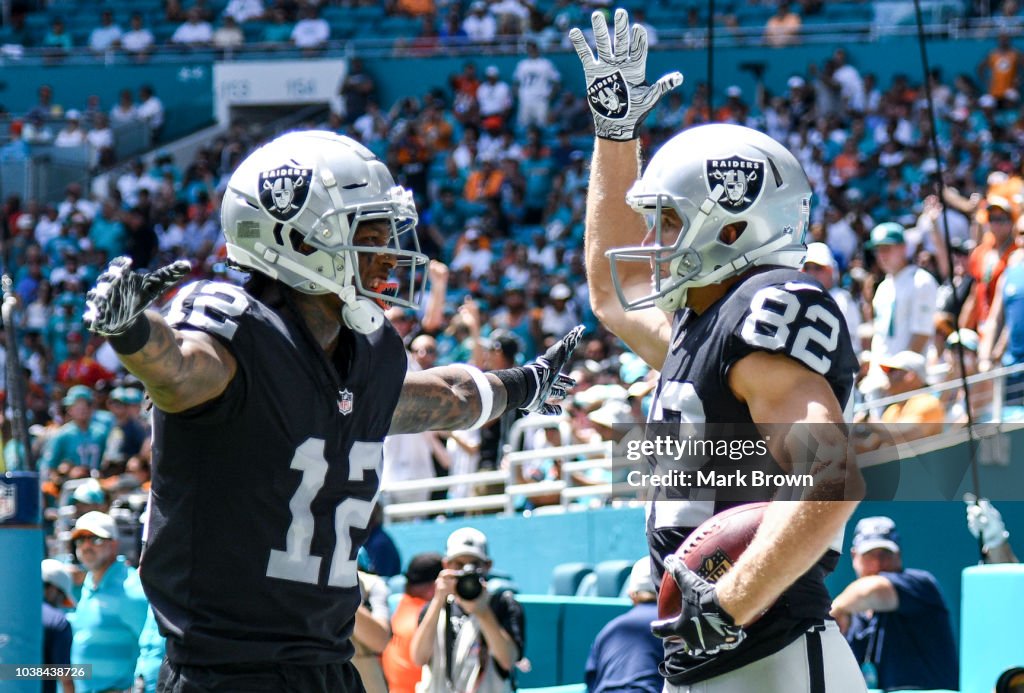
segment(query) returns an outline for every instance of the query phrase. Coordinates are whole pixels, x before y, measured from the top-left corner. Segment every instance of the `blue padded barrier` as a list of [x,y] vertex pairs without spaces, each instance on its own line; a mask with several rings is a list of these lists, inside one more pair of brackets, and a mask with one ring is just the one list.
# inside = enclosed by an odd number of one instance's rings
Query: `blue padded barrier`
[[1024,621],[1024,564],[1001,564],[969,567],[962,574],[960,685],[962,691],[992,691],[1001,672],[1014,666],[1024,666],[1024,642],[1021,637],[1021,625]]

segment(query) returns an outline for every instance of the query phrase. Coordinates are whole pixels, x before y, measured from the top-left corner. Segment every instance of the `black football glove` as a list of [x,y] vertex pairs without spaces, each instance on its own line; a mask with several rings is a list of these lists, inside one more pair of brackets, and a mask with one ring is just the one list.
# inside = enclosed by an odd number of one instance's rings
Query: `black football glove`
[[563,339],[534,361],[523,367],[526,373],[528,392],[528,399],[521,408],[527,411],[549,415],[560,415],[563,409],[555,403],[549,403],[548,400],[558,401],[564,398],[568,390],[575,385],[575,380],[560,372],[580,342],[585,328],[581,324],[565,335]]
[[146,308],[170,288],[181,280],[192,268],[188,261],[180,260],[149,273],[131,271],[132,260],[122,255],[111,261],[105,271],[98,277],[96,285],[86,295],[86,310],[83,317],[84,325],[92,332],[107,337],[122,335],[129,330]]
[[651,624],[652,633],[659,638],[680,641],[692,656],[711,655],[737,647],[747,635],[719,605],[714,586],[687,568],[681,559],[673,554],[668,556],[664,562],[665,569],[677,583],[681,592],[681,611],[677,617],[658,620]]

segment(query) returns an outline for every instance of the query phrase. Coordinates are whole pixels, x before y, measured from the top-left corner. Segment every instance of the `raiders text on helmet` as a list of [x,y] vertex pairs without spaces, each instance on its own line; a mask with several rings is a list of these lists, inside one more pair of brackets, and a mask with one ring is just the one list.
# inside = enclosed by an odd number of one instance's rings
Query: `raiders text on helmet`
[[[621,302],[628,311],[656,306],[671,313],[684,305],[687,288],[712,285],[759,265],[801,267],[805,253],[804,237],[809,220],[811,188],[798,161],[788,150],[764,133],[737,125],[713,124],[688,129],[668,141],[656,154],[641,177],[627,194],[627,202],[638,212],[647,216],[654,238],[653,244],[609,250],[613,280]],[[652,290],[647,296],[630,301],[625,296],[619,280],[618,262],[646,262],[653,267]],[[675,239],[662,234],[662,212],[672,209],[683,223]],[[736,224],[740,235],[730,244],[720,234],[730,224]]]
[[[411,193],[395,183],[388,169],[366,148],[351,138],[324,131],[299,131],[285,134],[260,148],[244,160],[230,178],[221,209],[229,259],[243,268],[258,271],[302,292],[313,294],[335,293],[343,299],[345,323],[361,332],[372,331],[384,323],[380,303],[414,307],[418,268],[426,264],[428,258],[420,252],[415,229],[418,219]],[[364,287],[359,273],[357,253],[385,253],[395,257],[403,288],[390,281]],[[389,241],[383,246],[357,245],[353,242],[359,223],[383,219],[390,227]]]

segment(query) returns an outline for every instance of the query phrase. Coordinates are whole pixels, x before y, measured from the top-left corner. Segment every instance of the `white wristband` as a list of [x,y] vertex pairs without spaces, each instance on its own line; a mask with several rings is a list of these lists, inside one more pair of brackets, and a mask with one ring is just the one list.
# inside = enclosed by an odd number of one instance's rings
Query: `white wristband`
[[481,428],[492,417],[493,401],[493,391],[483,372],[479,369],[471,365],[463,363],[451,364],[457,366],[465,370],[472,378],[476,386],[479,393],[481,404],[481,413],[478,419],[469,427],[465,430],[473,430]]

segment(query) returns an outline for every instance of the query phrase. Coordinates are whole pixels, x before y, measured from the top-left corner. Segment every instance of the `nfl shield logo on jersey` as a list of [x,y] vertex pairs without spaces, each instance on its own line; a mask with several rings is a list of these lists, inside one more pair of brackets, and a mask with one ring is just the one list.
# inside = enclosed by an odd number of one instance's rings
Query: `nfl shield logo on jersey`
[[629,111],[628,94],[625,81],[621,73],[617,71],[612,74],[596,80],[588,86],[587,94],[594,110],[605,118],[616,120],[625,118]]
[[14,516],[17,510],[16,493],[16,486],[0,481],[0,523]]
[[353,411],[354,401],[353,393],[349,389],[339,390],[338,409],[342,415],[348,415]]
[[709,194],[719,185],[724,186],[724,193],[718,198],[718,203],[728,211],[735,214],[747,210],[757,202],[763,190],[766,165],[764,160],[753,160],[735,155],[726,158],[706,160],[706,172],[705,181]]
[[297,215],[305,205],[308,198],[313,169],[292,161],[282,166],[260,173],[258,183],[260,204],[270,215],[281,221],[288,221]]

